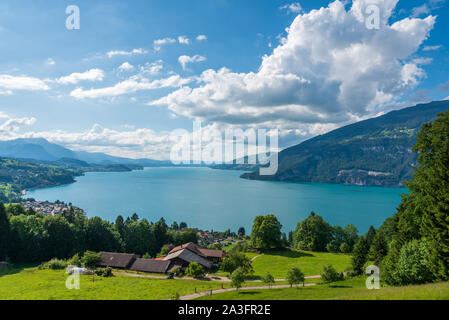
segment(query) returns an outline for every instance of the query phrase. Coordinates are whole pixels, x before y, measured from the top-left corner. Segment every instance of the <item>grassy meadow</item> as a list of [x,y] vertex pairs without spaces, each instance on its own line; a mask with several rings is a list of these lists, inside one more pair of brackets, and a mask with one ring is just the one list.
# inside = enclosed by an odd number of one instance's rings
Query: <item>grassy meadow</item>
[[329,285],[325,284],[320,284],[316,286],[287,288],[266,290],[245,290],[229,292],[198,298],[198,300],[428,300],[445,300],[449,299],[449,282],[400,287],[382,287],[378,290],[368,290],[365,285],[365,277],[360,277],[343,281]]
[[[347,268],[351,266],[351,256],[346,254],[341,254],[317,252],[309,252],[292,249],[284,249],[286,250],[268,252],[260,255],[256,253],[244,253],[251,259],[253,259],[252,263],[254,270],[254,277],[259,278],[264,276],[268,273],[271,273],[275,279],[284,279],[288,270],[293,267],[297,267],[307,276],[319,275],[322,271],[323,266],[330,264],[338,271],[342,272]],[[217,274],[228,276],[228,273],[221,272],[217,272]]]

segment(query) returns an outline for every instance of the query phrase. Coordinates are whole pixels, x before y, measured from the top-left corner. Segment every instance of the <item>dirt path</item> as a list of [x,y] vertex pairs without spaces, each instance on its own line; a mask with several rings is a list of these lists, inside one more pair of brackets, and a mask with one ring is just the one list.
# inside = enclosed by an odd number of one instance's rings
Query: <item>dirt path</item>
[[255,256],[250,260],[253,261],[257,258],[263,255],[261,254]]
[[[134,273],[120,272],[113,272],[114,275],[123,276],[135,277],[140,278],[163,279],[167,279],[167,276],[163,276],[147,275]],[[203,279],[203,281],[231,282],[229,281],[232,281],[228,278],[223,276],[210,275],[210,273],[207,278]],[[174,277],[174,279],[179,280],[199,280],[191,277]],[[317,279],[321,277],[320,275],[315,275],[311,276],[306,276],[305,279]],[[245,282],[262,282],[262,280],[252,280],[248,279],[250,280],[245,280]],[[276,282],[287,281],[284,279],[275,279]]]
[[[183,296],[180,297],[180,300],[190,300],[198,298],[204,296],[208,296],[210,295],[234,291],[238,290],[235,288],[231,288],[227,289],[223,289],[211,290]],[[270,287],[268,286],[241,287],[243,288],[238,289],[239,291],[248,290],[259,290],[261,289],[266,290],[284,288],[288,288],[291,286],[289,285],[274,285]],[[303,286],[309,287],[307,286],[314,286],[317,284],[315,283],[307,283]],[[295,287],[302,287],[302,285],[295,285],[297,286],[292,286]]]

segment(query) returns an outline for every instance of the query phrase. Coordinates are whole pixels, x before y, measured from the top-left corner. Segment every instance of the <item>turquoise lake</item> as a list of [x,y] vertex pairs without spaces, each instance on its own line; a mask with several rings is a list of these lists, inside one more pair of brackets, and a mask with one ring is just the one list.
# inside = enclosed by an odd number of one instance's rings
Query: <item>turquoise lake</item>
[[84,209],[89,217],[98,216],[113,222],[118,215],[129,216],[135,212],[153,222],[164,216],[168,224],[184,221],[190,226],[208,230],[224,230],[228,228],[235,232],[242,225],[249,234],[254,216],[274,213],[283,225],[283,230],[287,232],[295,229],[297,223],[308,216],[312,210],[321,215],[331,224],[343,226],[352,223],[362,232],[366,232],[371,224],[378,228],[386,218],[394,214],[403,194],[409,190],[402,188],[392,188],[349,186],[328,184],[254,181],[239,178],[241,171],[229,171],[204,168],[147,168],[141,171],[124,172],[90,173],[76,179],[76,183],[57,187],[28,191],[27,197],[50,201],[61,200]]

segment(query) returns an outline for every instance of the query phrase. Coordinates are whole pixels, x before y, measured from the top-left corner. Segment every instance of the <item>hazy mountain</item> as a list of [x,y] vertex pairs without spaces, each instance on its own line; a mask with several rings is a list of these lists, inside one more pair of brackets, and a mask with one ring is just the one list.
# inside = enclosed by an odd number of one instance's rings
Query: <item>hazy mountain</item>
[[317,182],[364,185],[399,186],[411,177],[416,159],[416,154],[411,151],[415,144],[417,135],[423,123],[436,119],[437,113],[446,111],[449,106],[449,100],[419,105],[391,112],[385,115],[343,127],[320,136],[315,137],[300,144],[286,149],[279,153],[279,166],[277,174],[273,176],[260,176],[257,171],[250,173],[243,174],[242,178],[252,179],[303,182]]
[[74,152],[56,144],[51,143],[44,139],[40,138],[31,138],[23,139],[19,139],[4,141],[0,141],[0,156],[14,158],[26,158],[40,160],[48,160],[46,161],[56,160],[62,158],[75,158],[76,156]]
[[22,138],[13,140],[0,141],[0,156],[4,157],[22,159],[31,159],[45,161],[54,161],[64,159],[66,164],[69,159],[83,161],[90,164],[109,165],[125,164],[126,165],[155,166],[160,166],[171,165],[171,162],[167,161],[161,161],[149,159],[132,159],[112,156],[102,153],[91,153],[83,151],[73,151],[54,143],[52,143],[42,138]]

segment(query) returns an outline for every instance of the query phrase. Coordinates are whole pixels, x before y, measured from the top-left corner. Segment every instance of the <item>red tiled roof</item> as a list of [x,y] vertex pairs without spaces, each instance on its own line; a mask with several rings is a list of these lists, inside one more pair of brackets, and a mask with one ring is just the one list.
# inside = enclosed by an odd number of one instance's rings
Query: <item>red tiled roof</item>
[[175,247],[168,253],[171,254],[183,249],[188,249],[193,252],[198,253],[196,254],[202,255],[200,251],[199,250],[200,247],[197,245],[191,242]]
[[203,248],[198,245],[191,242],[189,242],[189,243],[178,246],[172,249],[172,250],[168,253],[171,254],[183,249],[187,249],[199,255],[208,258],[206,257],[222,258],[225,256],[225,252],[222,250],[217,250],[207,249]]

